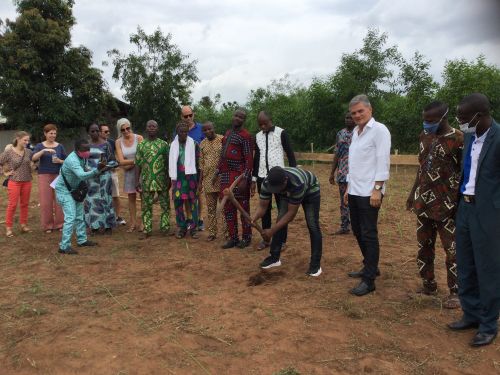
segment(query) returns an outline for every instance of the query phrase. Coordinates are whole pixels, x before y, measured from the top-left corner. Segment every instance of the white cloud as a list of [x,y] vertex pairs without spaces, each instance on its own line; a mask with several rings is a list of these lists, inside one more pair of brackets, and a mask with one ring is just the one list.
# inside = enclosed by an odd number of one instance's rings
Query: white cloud
[[[389,34],[388,45],[396,44],[407,59],[417,50],[432,61],[431,71],[437,80],[446,59],[463,58],[472,59],[483,53],[489,62],[500,65],[500,24],[497,20],[499,7],[495,0],[422,0],[418,1],[362,0],[355,2],[348,0],[276,0],[233,1],[227,0],[204,1],[200,0],[173,1],[148,0],[134,1],[107,0],[77,0],[73,10],[77,23],[73,30],[73,44],[86,46],[94,52],[94,65],[104,70],[105,77],[113,93],[118,96],[122,95],[118,82],[111,80],[112,67],[102,67],[101,62],[108,59],[106,52],[114,47],[125,53],[131,50],[129,38],[139,25],[149,33],[158,27],[165,33],[172,33],[174,42],[192,59],[196,59],[200,81],[193,87],[194,100],[206,95],[222,94],[222,101],[245,101],[250,90],[264,85],[289,73],[291,78],[307,84],[313,77],[333,73],[338,65],[342,54],[359,48],[368,28],[375,27]],[[15,18],[14,6],[4,1],[0,5],[1,18]]]

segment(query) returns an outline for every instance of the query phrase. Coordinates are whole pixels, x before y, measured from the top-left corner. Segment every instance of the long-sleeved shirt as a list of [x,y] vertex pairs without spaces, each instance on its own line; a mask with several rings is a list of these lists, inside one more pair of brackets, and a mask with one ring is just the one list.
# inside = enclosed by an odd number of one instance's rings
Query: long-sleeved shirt
[[222,142],[222,154],[218,169],[221,183],[221,189],[228,188],[239,175],[244,174],[247,180],[250,181],[252,173],[253,161],[252,155],[253,153],[253,146],[252,137],[246,129],[235,130],[231,129],[226,132]]
[[[77,188],[80,182],[95,176],[100,173],[98,169],[86,170],[85,167],[85,160],[81,158],[73,150],[64,161],[60,170],[60,174],[63,174],[71,188],[72,189]],[[59,177],[56,184],[56,191],[68,191],[65,183],[63,178]]]
[[256,136],[255,143],[255,152],[253,164],[253,180],[255,181],[259,178],[265,178],[267,175],[270,169],[276,166],[284,167],[284,155],[286,154],[290,167],[296,167],[296,161],[295,157],[288,134],[285,130],[276,126],[274,126],[267,132],[260,131]]
[[[368,197],[372,194],[376,181],[388,181],[390,172],[390,159],[391,137],[390,132],[384,124],[377,122],[372,117],[364,127],[362,133],[358,134],[358,125],[354,129],[351,144],[349,148],[347,181],[349,187],[348,194],[357,196]],[[382,193],[385,193],[385,183],[382,189]]]

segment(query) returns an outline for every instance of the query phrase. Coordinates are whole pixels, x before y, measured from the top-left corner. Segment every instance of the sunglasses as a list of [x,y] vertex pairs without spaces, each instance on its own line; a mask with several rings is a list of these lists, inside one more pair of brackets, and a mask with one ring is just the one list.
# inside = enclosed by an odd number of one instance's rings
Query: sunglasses
[[122,128],[121,131],[122,133],[126,132],[130,132],[131,131],[131,127],[125,127],[127,128]]
[[193,113],[185,115],[183,115],[184,120],[185,119],[193,117]]
[[107,134],[111,133],[110,132],[109,130],[104,130],[106,131],[102,131],[102,133]]

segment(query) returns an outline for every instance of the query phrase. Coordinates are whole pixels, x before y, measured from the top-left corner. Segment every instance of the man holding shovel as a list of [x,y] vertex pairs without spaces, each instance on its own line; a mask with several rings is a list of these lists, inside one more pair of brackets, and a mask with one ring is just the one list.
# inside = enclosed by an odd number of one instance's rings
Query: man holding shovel
[[272,194],[279,194],[281,201],[277,221],[271,228],[262,230],[263,241],[270,241],[270,255],[260,263],[261,269],[266,269],[281,266],[280,255],[282,245],[287,226],[295,217],[301,204],[302,205],[310,236],[311,250],[310,266],[306,274],[315,277],[319,276],[322,272],[320,264],[322,253],[322,236],[319,222],[320,200],[320,187],[318,178],[312,173],[299,168],[287,167],[272,167],[262,183],[260,194],[260,204],[252,219],[252,224],[264,216],[271,200]]

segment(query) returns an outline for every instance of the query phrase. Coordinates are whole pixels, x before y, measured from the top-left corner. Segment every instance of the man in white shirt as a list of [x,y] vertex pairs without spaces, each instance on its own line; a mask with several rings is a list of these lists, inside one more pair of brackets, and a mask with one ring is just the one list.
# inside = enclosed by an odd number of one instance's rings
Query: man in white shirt
[[465,134],[462,168],[462,176],[459,189],[460,197],[456,219],[456,243],[459,299],[463,310],[463,315],[460,319],[447,325],[452,330],[478,329],[470,342],[470,346],[477,347],[491,344],[497,335],[500,310],[500,234],[499,226],[500,220],[500,127],[490,115],[491,107],[487,97],[479,93],[474,93],[462,99],[457,108],[457,120]]
[[385,190],[385,183],[389,178],[391,138],[389,131],[385,125],[376,121],[372,116],[372,108],[367,95],[357,95],[349,102],[349,110],[356,125],[354,129],[351,144],[349,149],[347,182],[348,186],[347,191],[344,196],[344,201],[349,205],[352,229],[362,253],[364,267],[360,271],[350,272],[348,276],[361,278],[361,282],[349,292],[355,295],[362,296],[375,291],[375,279],[379,274],[378,268],[379,256],[379,246],[377,224],[379,210]]

